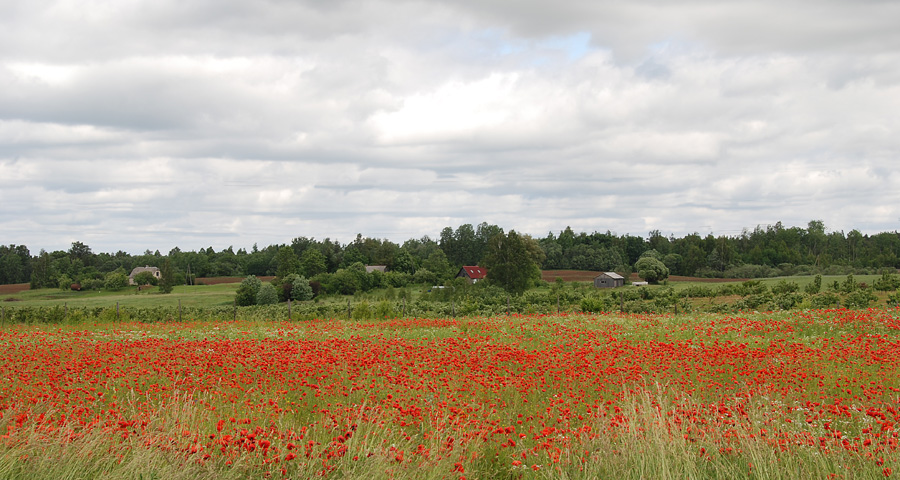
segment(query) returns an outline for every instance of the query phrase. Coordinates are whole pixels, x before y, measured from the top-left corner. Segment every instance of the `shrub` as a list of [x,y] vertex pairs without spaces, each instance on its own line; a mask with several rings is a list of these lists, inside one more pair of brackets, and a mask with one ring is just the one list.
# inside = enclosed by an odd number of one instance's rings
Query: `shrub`
[[277,292],[274,286],[270,283],[262,284],[256,297],[256,305],[269,305],[278,303],[278,297]]
[[396,317],[396,313],[391,302],[385,301],[380,301],[376,306],[374,314],[375,318],[382,319],[388,318],[392,318]]
[[857,290],[859,286],[856,282],[852,274],[848,274],[844,282],[841,284],[840,289],[841,292],[847,294],[851,293]]
[[786,291],[775,295],[772,302],[779,308],[783,310],[788,310],[793,308],[802,302],[804,298],[802,294]]
[[115,291],[121,290],[127,287],[129,283],[128,278],[124,273],[114,271],[106,275],[104,282],[104,288],[108,290]]
[[138,273],[134,278],[135,285],[157,285],[158,280],[152,273],[148,271]]
[[821,293],[810,297],[810,306],[813,308],[827,308],[836,306],[839,303],[840,299],[836,294],[827,292],[825,293]]
[[615,309],[615,299],[608,295],[605,295],[597,297],[586,297],[581,300],[580,307],[583,312],[597,312],[610,311]]
[[883,291],[893,291],[900,287],[900,277],[889,273],[888,271],[884,271],[881,278],[877,279],[873,282],[873,286],[876,290]]
[[353,308],[352,315],[353,320],[362,320],[371,319],[373,313],[370,307],[368,302],[364,301],[359,303]]
[[822,274],[817,274],[814,279],[812,283],[808,284],[805,288],[805,292],[809,294],[817,294],[821,291],[822,283]]
[[298,276],[291,282],[291,298],[294,300],[301,301],[312,300],[314,293],[309,281],[304,277]]
[[800,289],[799,285],[795,282],[789,282],[783,279],[770,288],[772,293],[776,295],[796,292]]
[[256,276],[250,275],[243,280],[237,290],[236,293],[235,301],[238,306],[248,306],[256,304],[257,300],[257,296],[262,283]]
[[878,299],[870,289],[857,289],[845,297],[845,305],[849,308],[866,308],[874,301]]

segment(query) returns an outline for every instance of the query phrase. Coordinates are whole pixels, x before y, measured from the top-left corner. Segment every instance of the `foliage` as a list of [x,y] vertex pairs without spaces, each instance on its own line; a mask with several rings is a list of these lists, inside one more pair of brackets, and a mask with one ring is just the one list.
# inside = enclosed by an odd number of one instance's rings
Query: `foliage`
[[640,258],[635,264],[635,268],[637,271],[639,276],[650,283],[657,283],[669,277],[669,270],[662,261],[652,256],[646,256]]
[[314,248],[307,248],[300,257],[300,269],[306,278],[311,278],[321,273],[325,273],[327,270],[326,257],[322,252]]
[[70,288],[73,283],[73,281],[68,275],[64,274],[57,277],[57,287],[61,290],[65,291],[70,289]]
[[237,290],[235,300],[237,306],[247,306],[256,304],[257,299],[257,295],[263,283],[255,275],[250,275],[243,280]]
[[126,288],[129,284],[128,276],[120,270],[108,273],[105,278],[104,285],[104,289],[111,291],[118,291]]
[[373,318],[373,312],[368,302],[364,301],[359,303],[353,308],[352,315],[353,320],[359,321],[360,320],[367,320]]
[[805,293],[812,295],[817,294],[821,291],[822,285],[822,274],[817,274],[814,279],[812,283],[808,284],[805,288]]
[[[885,277],[874,284],[878,291],[888,292],[897,287],[896,270],[900,265],[900,234],[889,232],[865,235],[858,231],[829,231],[821,220],[812,220],[805,225],[792,227],[777,223],[746,230],[735,236],[690,234],[680,238],[663,236],[660,231],[652,231],[645,237],[604,232],[575,232],[568,227],[557,234],[551,233],[534,243],[540,248],[540,268],[580,268],[595,271],[623,271],[644,255],[661,259],[672,275],[699,275],[730,278],[764,278],[789,275],[861,275],[884,271]],[[59,286],[58,277],[66,275],[72,283],[80,282],[84,289],[94,288],[107,274],[120,268],[127,272],[138,266],[161,265],[168,258],[179,279],[182,271],[188,277],[263,275],[298,273],[310,278],[356,263],[388,265],[395,273],[413,274],[422,268],[432,273],[419,275],[430,285],[439,285],[453,276],[461,264],[478,264],[486,252],[489,238],[504,231],[500,226],[483,223],[474,227],[468,224],[442,230],[438,242],[426,236],[405,241],[402,247],[389,241],[359,236],[346,246],[330,239],[317,240],[303,237],[294,239],[290,245],[275,245],[247,250],[229,247],[216,251],[211,247],[182,252],[177,246],[165,254],[148,250],[141,254],[95,252],[83,242],[72,242],[71,248],[32,255],[25,245],[0,245],[0,283],[22,283],[30,281],[33,289]],[[374,284],[397,286],[405,280],[385,277]],[[847,295],[854,287],[847,285],[844,291],[839,283],[838,290]],[[358,290],[367,291],[376,285],[371,284]],[[817,293],[810,285],[808,294]]]
[[798,293],[794,293],[794,291],[781,291],[775,294],[775,289],[773,288],[774,297],[773,300],[774,305],[783,310],[789,310],[800,304],[804,300],[804,296]]
[[874,289],[880,291],[894,291],[900,288],[900,276],[892,274],[886,270],[882,272],[882,276],[880,279],[876,279],[873,283]]
[[308,279],[300,276],[293,276],[290,281],[291,289],[291,299],[298,301],[302,301],[311,300],[314,295],[313,290]]
[[771,287],[771,292],[776,295],[783,294],[798,292],[800,288],[796,282],[789,282],[786,280],[780,280],[777,284]]
[[175,277],[172,265],[169,259],[166,258],[160,267],[159,289],[161,293],[166,294],[171,293],[175,284]]
[[827,292],[811,295],[809,299],[809,303],[812,308],[829,308],[837,306],[840,302],[840,297],[834,293]]
[[151,285],[155,286],[158,284],[158,280],[154,274],[149,271],[144,271],[135,275],[133,279],[136,285]]
[[263,283],[260,287],[256,297],[256,305],[269,305],[278,303],[278,295],[274,285],[268,283]]
[[877,298],[871,290],[867,288],[858,288],[845,296],[844,301],[846,307],[851,308],[866,308],[877,299]]
[[497,234],[490,239],[482,265],[487,271],[487,279],[491,282],[497,284],[512,295],[521,295],[535,278],[540,278],[539,261],[535,248],[527,245],[533,241],[527,237],[522,237],[512,229],[507,235]]
[[276,264],[276,278],[283,279],[288,275],[300,272],[301,263],[298,257],[294,251],[290,246],[284,246],[279,248],[274,260]]

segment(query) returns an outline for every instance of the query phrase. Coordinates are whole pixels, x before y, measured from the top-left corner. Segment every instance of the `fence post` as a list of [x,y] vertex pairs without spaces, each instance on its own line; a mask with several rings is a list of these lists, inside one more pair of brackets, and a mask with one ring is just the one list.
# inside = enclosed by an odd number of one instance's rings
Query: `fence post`
[[451,298],[451,314],[452,318],[455,318],[455,305],[454,300],[455,299]]
[[179,299],[178,304],[178,310],[179,322],[183,321],[182,320],[182,310],[181,299]]
[[292,320],[292,306],[291,299],[288,299],[288,319],[289,321]]
[[558,292],[557,295],[557,310],[558,316],[561,312],[560,307],[560,298]]
[[352,319],[351,318],[351,303],[349,298],[348,297],[347,308],[348,316],[348,320]]
[[236,302],[236,298],[233,303],[233,320],[236,321],[237,307]]
[[620,292],[620,313],[623,313],[624,311],[624,292]]
[[64,320],[67,320],[68,314],[67,302],[65,302],[64,305]]
[[0,307],[0,325],[5,325],[5,306],[1,306],[3,307]]
[[118,322],[120,318],[119,309],[119,303],[117,300],[116,305],[116,319]]
[[406,303],[406,298],[404,295],[403,301],[402,316],[405,317]]
[[510,297],[508,294],[507,299],[507,316],[510,316]]

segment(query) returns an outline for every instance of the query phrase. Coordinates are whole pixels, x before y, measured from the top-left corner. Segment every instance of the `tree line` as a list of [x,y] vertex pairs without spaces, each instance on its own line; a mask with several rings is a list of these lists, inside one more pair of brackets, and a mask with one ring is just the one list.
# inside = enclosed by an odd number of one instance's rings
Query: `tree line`
[[[80,284],[84,288],[102,288],[110,272],[127,273],[137,266],[163,266],[167,259],[177,283],[191,283],[197,277],[236,276],[274,276],[299,275],[316,282],[325,291],[345,293],[391,285],[422,284],[439,285],[456,275],[462,265],[492,266],[511,271],[525,270],[524,278],[512,278],[508,287],[516,291],[539,276],[539,269],[569,269],[631,273],[643,256],[658,259],[672,275],[743,278],[760,278],[780,275],[874,273],[884,268],[900,268],[900,235],[896,231],[865,235],[856,230],[828,232],[823,222],[814,219],[805,227],[785,227],[780,222],[732,236],[693,233],[679,238],[653,230],[645,237],[608,232],[576,233],[569,227],[538,239],[486,223],[444,228],[436,239],[425,236],[400,243],[359,235],[346,245],[328,238],[295,237],[290,243],[234,250],[233,246],[217,251],[211,247],[188,252],[175,247],[166,254],[148,250],[137,256],[125,252],[97,253],[81,242],[74,242],[69,249],[32,255],[26,245],[0,245],[0,284],[31,283],[32,288],[56,287],[67,282]],[[387,273],[362,275],[366,265],[386,265]]]

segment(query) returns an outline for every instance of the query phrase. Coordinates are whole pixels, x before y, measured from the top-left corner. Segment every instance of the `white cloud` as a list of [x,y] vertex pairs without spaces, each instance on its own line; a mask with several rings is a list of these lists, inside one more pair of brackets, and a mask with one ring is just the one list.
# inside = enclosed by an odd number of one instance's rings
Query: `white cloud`
[[0,7],[0,229],[3,243],[24,243],[33,250],[66,248],[72,240],[84,241],[98,251],[244,246],[283,243],[300,235],[350,240],[358,233],[401,241],[439,232],[442,227],[485,221],[537,235],[566,228],[640,234],[655,229],[679,235],[708,228],[725,234],[776,221],[803,226],[814,217],[835,230],[896,230],[900,213],[896,159],[900,153],[900,53],[900,34],[896,28],[900,5],[890,2],[825,1],[699,2],[521,1],[513,9],[508,2],[455,0],[438,2],[365,0],[272,2],[91,1],[56,0],[44,2],[8,2]]

